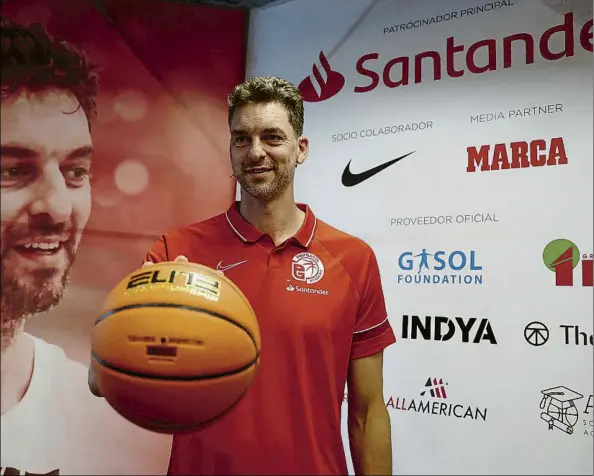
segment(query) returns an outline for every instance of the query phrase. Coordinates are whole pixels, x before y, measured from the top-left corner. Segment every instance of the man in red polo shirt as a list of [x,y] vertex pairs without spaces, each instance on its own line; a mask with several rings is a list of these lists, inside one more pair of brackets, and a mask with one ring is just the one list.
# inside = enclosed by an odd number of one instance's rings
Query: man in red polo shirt
[[365,243],[318,220],[309,207],[295,202],[293,181],[296,167],[305,161],[308,151],[308,139],[302,135],[304,110],[300,94],[293,85],[281,79],[269,77],[252,79],[236,87],[229,95],[230,152],[233,172],[241,187],[241,201],[231,205],[227,212],[202,222],[166,233],[146,255],[147,264],[183,258],[221,271],[239,286],[252,305],[259,320],[262,343],[260,366],[253,385],[240,403],[228,414],[210,426],[194,433],[174,437],[169,474],[347,474],[347,465],[341,437],[341,407],[345,385],[348,381],[348,428],[351,452],[356,474],[392,474],[391,433],[389,416],[383,398],[383,349],[396,341],[388,321],[377,262],[372,249]]

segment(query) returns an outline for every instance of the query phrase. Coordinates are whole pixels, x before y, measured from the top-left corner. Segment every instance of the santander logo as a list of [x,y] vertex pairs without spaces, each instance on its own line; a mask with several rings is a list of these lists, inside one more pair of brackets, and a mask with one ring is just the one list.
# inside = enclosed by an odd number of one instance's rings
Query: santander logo
[[[448,37],[442,45],[433,50],[424,51],[411,56],[388,56],[375,52],[364,54],[356,60],[354,68],[357,74],[352,77],[352,92],[361,94],[372,91],[379,87],[392,89],[432,81],[438,81],[448,78],[455,79],[463,76],[487,74],[500,69],[516,68],[533,64],[538,60],[555,61],[574,56],[578,47],[589,52],[593,52],[593,20],[589,19],[579,28],[574,22],[574,12],[568,12],[564,14],[562,22],[547,29],[539,35],[534,35],[524,32],[515,33],[499,39],[483,39],[471,44],[460,42],[453,36]],[[338,94],[345,87],[345,77],[340,73],[333,70],[322,51],[319,56],[321,68],[315,63],[312,70],[313,75],[304,79],[298,87],[305,102],[318,102],[326,100]],[[558,39],[561,45],[553,45],[552,39]]]
[[318,102],[323,101],[332,97],[339,93],[345,85],[345,79],[343,75],[336,71],[332,70],[328,60],[322,51],[319,56],[321,68],[316,64],[313,65],[312,70],[313,76],[308,76],[299,84],[298,88],[305,102]]

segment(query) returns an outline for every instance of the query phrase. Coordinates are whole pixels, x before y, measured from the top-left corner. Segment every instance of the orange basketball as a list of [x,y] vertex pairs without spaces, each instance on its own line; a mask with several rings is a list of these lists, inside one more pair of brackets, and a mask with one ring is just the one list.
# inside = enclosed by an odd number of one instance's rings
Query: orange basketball
[[240,401],[250,386],[257,371],[260,349],[260,336],[258,322],[250,303],[234,283],[213,269],[201,265],[175,262],[166,262],[139,269],[125,277],[109,294],[93,329],[91,361],[101,393],[117,412],[140,427],[160,433],[176,433],[195,430],[217,419],[230,410]]

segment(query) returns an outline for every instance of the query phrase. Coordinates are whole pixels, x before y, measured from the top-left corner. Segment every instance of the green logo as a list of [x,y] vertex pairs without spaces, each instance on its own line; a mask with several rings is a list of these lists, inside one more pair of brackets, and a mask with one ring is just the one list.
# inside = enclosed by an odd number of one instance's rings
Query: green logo
[[[556,239],[547,244],[543,252],[543,260],[548,269],[555,272],[558,265],[565,261],[572,260],[572,269],[576,267],[580,260],[580,254],[579,250],[575,244],[569,240],[565,239]],[[571,256],[568,256],[564,261],[555,263],[563,254],[567,252],[571,248],[572,250]]]

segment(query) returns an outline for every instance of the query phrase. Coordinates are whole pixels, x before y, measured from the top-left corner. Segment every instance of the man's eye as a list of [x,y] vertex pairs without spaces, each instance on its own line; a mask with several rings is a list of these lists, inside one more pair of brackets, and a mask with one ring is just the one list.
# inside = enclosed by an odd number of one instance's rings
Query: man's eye
[[75,187],[83,185],[90,177],[91,173],[89,167],[76,166],[78,167],[72,167],[65,170],[65,177],[69,184],[70,185]]
[[3,166],[0,171],[0,178],[2,186],[7,186],[14,185],[21,182],[34,179],[36,171],[34,167],[30,165],[26,164],[18,164],[20,165]]
[[31,167],[23,166],[10,166],[12,167],[2,168],[2,177],[13,178],[17,178],[27,174],[27,173],[31,173]]

